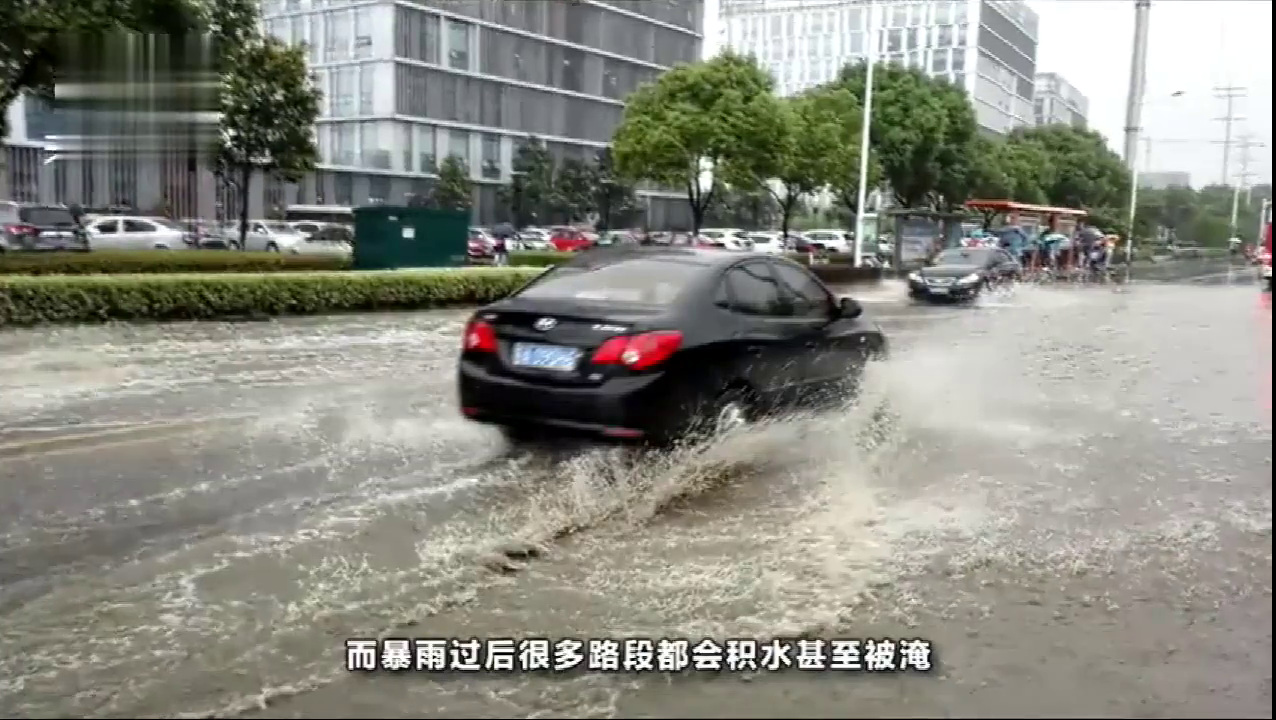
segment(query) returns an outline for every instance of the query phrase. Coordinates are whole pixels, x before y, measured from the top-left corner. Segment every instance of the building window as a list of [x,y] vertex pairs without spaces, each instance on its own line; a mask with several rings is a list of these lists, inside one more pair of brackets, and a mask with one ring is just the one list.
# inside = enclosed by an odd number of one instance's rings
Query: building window
[[334,196],[335,204],[349,206],[354,204],[353,177],[347,173],[336,173],[334,180]]
[[488,179],[497,179],[501,176],[500,157],[500,136],[485,133],[482,139],[482,177]]
[[452,128],[449,132],[448,153],[449,157],[455,157],[459,158],[468,166],[470,161],[469,132]]
[[353,14],[353,53],[355,58],[367,58],[372,56],[372,38],[373,16],[372,9],[368,7],[362,7],[355,10]]
[[354,67],[333,68],[329,74],[331,90],[330,106],[330,114],[334,117],[351,117],[355,115],[356,107],[356,85],[358,81],[356,74],[358,69]]
[[448,64],[451,68],[461,70],[470,70],[470,40],[472,32],[472,26],[462,22],[448,21],[448,47],[449,53]]
[[375,114],[375,87],[376,79],[374,66],[363,65],[358,68],[359,74],[359,116],[370,116]]
[[391,193],[391,182],[389,178],[381,175],[374,175],[369,178],[369,197],[368,199],[370,204],[383,204],[389,201],[389,197]]
[[418,171],[424,173],[436,173],[437,167],[436,144],[437,140],[435,127],[419,125],[415,128],[416,136],[416,147],[418,155]]
[[393,124],[388,121],[360,122],[361,146],[361,166],[370,168],[386,170],[391,169],[392,155],[390,149],[392,137]]
[[396,9],[397,15],[396,56],[433,64],[439,64],[440,18],[417,10],[400,6]]
[[356,128],[354,123],[350,122],[336,124],[333,133],[333,149],[332,154],[333,164],[340,166],[354,166],[356,162],[357,149],[356,140]]
[[325,14],[325,26],[324,59],[328,62],[333,62],[350,59],[351,31],[351,13],[347,11],[330,11]]
[[414,162],[415,158],[414,139],[415,133],[412,125],[400,122],[396,126],[396,134],[399,140],[398,144],[402,153],[402,165],[397,169],[409,172],[414,171]]
[[933,53],[930,71],[935,74],[945,74],[948,70],[948,62],[949,50],[937,50]]

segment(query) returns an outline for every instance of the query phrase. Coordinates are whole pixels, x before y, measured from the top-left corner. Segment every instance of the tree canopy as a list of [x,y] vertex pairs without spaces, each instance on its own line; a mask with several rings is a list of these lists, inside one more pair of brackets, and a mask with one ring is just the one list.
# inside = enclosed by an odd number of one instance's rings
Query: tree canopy
[[433,207],[450,210],[467,211],[473,206],[473,184],[466,161],[462,158],[455,155],[448,155],[440,166],[437,181],[432,188],[430,203]]
[[248,209],[249,188],[255,169],[295,182],[314,168],[318,156],[314,128],[322,96],[309,75],[303,48],[288,45],[272,37],[250,39],[236,50],[232,70],[221,77],[221,139],[216,151],[218,173],[225,180],[234,184],[240,194],[241,234],[245,231]]
[[[741,186],[756,185],[758,178],[775,178],[783,151],[786,115],[773,91],[773,80],[751,58],[727,52],[709,61],[675,67],[628,97],[623,120],[613,139],[612,150],[617,172],[633,181],[646,181],[686,192],[692,216],[693,230],[698,232],[718,184]],[[707,183],[701,182],[706,173],[713,178]]]

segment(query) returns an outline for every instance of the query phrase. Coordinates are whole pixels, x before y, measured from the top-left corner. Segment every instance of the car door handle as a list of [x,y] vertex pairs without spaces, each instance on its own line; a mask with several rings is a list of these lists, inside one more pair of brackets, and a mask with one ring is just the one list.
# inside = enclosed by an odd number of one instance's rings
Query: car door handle
[[815,348],[819,346],[819,342],[815,340],[809,340],[804,343],[807,348]]
[[763,347],[758,345],[750,345],[745,348],[747,353],[754,355],[761,355],[763,352]]

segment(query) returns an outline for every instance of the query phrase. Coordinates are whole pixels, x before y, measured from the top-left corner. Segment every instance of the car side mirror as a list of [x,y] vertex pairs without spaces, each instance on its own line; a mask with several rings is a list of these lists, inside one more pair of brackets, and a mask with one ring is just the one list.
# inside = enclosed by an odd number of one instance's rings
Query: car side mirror
[[835,313],[838,318],[851,319],[857,318],[864,312],[862,307],[853,297],[843,297],[838,300]]

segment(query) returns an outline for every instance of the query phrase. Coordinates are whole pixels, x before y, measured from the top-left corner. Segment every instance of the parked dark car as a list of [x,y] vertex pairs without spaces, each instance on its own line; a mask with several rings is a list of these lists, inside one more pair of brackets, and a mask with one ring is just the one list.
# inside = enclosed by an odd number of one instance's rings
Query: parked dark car
[[916,299],[935,301],[966,301],[976,299],[986,288],[1019,279],[1022,267],[1004,249],[989,247],[973,248],[949,248],[936,255],[927,266],[911,274],[908,279],[910,296]]
[[666,445],[682,438],[724,431],[781,409],[827,402],[853,388],[867,359],[886,350],[886,338],[853,298],[838,298],[807,269],[782,257],[741,255],[692,248],[622,246],[591,250],[545,273],[513,295],[477,311],[465,329],[459,368],[459,401],[462,413],[473,420],[502,426],[512,441],[531,439],[549,432]]
[[68,251],[81,252],[89,250],[88,234],[65,206],[18,203],[0,200],[0,252],[47,251]]

